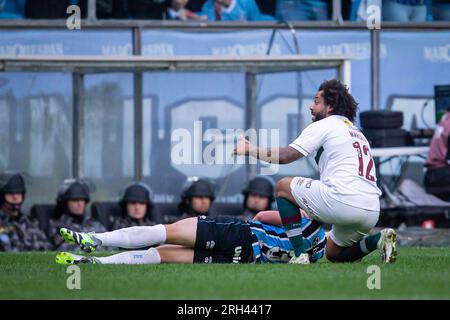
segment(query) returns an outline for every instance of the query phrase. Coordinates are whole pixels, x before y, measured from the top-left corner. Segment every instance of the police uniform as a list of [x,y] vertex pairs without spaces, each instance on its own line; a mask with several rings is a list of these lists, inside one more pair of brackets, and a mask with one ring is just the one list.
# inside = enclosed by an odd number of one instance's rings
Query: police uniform
[[124,217],[120,217],[116,219],[113,224],[112,230],[116,230],[124,228],[132,227],[137,226],[152,226],[156,224],[155,222],[151,220],[146,218],[143,220],[137,220],[132,218],[128,216]]
[[38,221],[34,218],[28,215],[26,215],[20,212],[16,217],[11,217],[0,209],[0,251],[42,251],[51,250],[52,246],[44,232],[39,227]]
[[194,197],[209,197],[211,200],[211,206],[215,199],[214,188],[210,182],[205,179],[197,179],[192,181],[188,179],[183,188],[181,195],[181,200],[178,207],[180,214],[179,216],[168,216],[164,217],[165,223],[173,223],[180,220],[193,217],[197,217],[201,215],[205,216],[209,216],[211,212],[203,213],[197,212],[193,210],[191,206],[187,204],[188,200]]
[[[181,220],[194,217],[198,217],[198,215],[196,214],[184,212],[180,215],[176,215],[178,216],[172,215],[165,215],[164,218],[164,222],[165,224],[169,224],[174,223]],[[202,215],[209,216],[209,212],[208,212]]]
[[[107,231],[105,227],[98,221],[90,217],[86,217],[84,212],[82,215],[71,214],[66,203],[70,200],[84,200],[87,204],[90,200],[90,193],[89,188],[86,183],[78,180],[70,180],[65,182],[59,187],[56,204],[56,214],[57,218],[50,220],[49,229],[50,238],[54,245],[54,249],[65,251],[70,251],[79,250],[79,246],[72,244],[68,244],[63,241],[59,234],[59,229],[64,227],[79,232],[95,232],[99,233]],[[107,248],[103,248],[103,250],[107,250]]]
[[[112,229],[113,230],[136,226],[151,226],[157,223],[152,219],[153,203],[152,196],[153,198],[153,193],[149,186],[141,182],[133,182],[125,187],[119,194],[119,200],[118,204],[122,209],[122,216],[115,219]],[[147,206],[146,212],[143,220],[139,220],[135,219],[128,215],[127,208],[127,203],[131,203],[145,203]]]
[[272,206],[272,202],[274,201],[274,183],[267,178],[262,176],[259,176],[252,179],[242,191],[244,198],[243,204],[244,210],[242,214],[238,217],[242,220],[245,221],[255,218],[254,217],[258,212],[260,210],[253,210],[247,207],[247,200],[250,193],[253,194],[269,198],[268,205],[264,210],[270,210]]
[[25,182],[21,174],[3,174],[0,178],[0,202],[1,206],[10,208],[10,211],[17,212],[14,216],[0,208],[0,251],[22,251],[45,250],[51,250],[51,245],[46,235],[39,227],[38,221],[34,218],[28,215],[23,214],[20,209],[22,203],[18,204],[8,203],[5,198],[5,194],[12,193],[21,193],[24,200],[26,192]]
[[242,214],[237,217],[243,221],[247,221],[253,219],[257,213],[258,212],[256,212],[252,210],[247,209],[249,208],[245,208]]

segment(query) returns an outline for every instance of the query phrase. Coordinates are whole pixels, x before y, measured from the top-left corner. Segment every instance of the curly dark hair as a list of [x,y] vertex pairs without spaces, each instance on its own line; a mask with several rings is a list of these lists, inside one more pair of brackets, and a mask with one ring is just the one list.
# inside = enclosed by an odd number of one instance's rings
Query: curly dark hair
[[320,86],[318,91],[323,91],[322,95],[324,99],[325,105],[330,105],[333,109],[332,113],[337,115],[341,115],[347,117],[351,122],[355,122],[354,121],[358,107],[358,103],[354,99],[352,95],[348,92],[348,88],[342,83],[335,79],[325,80]]

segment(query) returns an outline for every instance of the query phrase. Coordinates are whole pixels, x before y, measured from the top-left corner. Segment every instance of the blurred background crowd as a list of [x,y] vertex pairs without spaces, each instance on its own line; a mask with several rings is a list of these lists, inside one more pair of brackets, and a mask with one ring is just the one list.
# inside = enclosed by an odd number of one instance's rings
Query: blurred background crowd
[[[96,0],[96,15],[98,19],[124,19],[181,20],[230,21],[268,21],[272,20],[287,21],[318,21],[331,20],[333,1],[329,0]],[[382,10],[382,21],[409,22],[442,21],[450,21],[450,2],[446,0],[341,0],[340,4],[342,19],[349,21],[364,21],[367,17],[367,8],[371,5],[377,5]],[[63,19],[67,17],[66,10],[69,5],[79,5],[84,18],[87,14],[88,0],[0,0],[0,19]]]

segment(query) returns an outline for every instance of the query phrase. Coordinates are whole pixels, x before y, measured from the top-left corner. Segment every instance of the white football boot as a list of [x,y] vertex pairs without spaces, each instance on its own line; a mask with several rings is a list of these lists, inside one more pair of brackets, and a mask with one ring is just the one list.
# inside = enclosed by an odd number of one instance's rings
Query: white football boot
[[397,255],[396,246],[396,242],[397,234],[395,230],[390,228],[386,228],[381,230],[381,236],[377,244],[377,246],[383,262],[386,263],[395,263]]
[[309,254],[305,253],[303,253],[298,256],[298,257],[294,255],[294,257],[292,257],[288,263],[291,264],[310,264]]

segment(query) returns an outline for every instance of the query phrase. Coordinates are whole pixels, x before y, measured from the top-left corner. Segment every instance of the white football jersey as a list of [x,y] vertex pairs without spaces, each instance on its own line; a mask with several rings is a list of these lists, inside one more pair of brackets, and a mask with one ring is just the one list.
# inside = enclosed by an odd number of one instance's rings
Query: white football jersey
[[329,195],[336,200],[349,205],[369,210],[380,210],[379,196],[381,192],[376,183],[376,171],[369,143],[360,130],[353,125],[345,116],[333,115],[312,123],[302,131],[299,137],[289,145],[306,156],[316,153],[315,157],[319,167],[321,182],[329,187]]

